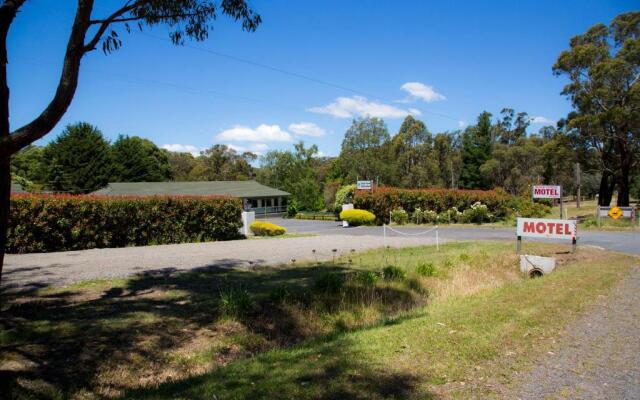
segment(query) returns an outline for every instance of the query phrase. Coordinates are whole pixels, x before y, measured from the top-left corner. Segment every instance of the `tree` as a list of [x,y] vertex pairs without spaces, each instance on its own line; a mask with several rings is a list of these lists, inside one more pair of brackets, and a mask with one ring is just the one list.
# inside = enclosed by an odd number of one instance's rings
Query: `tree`
[[190,174],[196,166],[198,162],[194,156],[190,153],[182,152],[168,152],[168,159],[170,166],[171,170],[171,174],[175,181],[190,181]]
[[594,149],[598,154],[600,159],[601,178],[599,196],[599,205],[608,206],[612,196],[614,185],[618,185],[618,206],[628,206],[631,176],[640,159],[640,12],[636,11],[618,15],[608,27],[600,23],[589,28],[586,33],[573,37],[570,42],[570,48],[562,52],[553,67],[554,75],[569,77],[569,83],[563,87],[562,94],[569,97],[575,110],[567,118],[569,129],[575,129],[580,147]]
[[114,166],[113,170],[112,180],[119,182],[157,182],[170,180],[172,177],[167,151],[159,149],[152,141],[135,136],[132,137],[120,135],[113,144],[111,149]]
[[45,186],[54,191],[68,192],[76,194],[94,191],[104,186],[109,182],[113,169],[113,162],[111,156],[109,144],[97,128],[87,123],[78,123],[72,125],[68,125],[60,135],[43,150],[43,160],[45,160]]
[[494,145],[491,158],[481,165],[480,170],[485,182],[487,182],[493,187],[503,187],[505,190],[514,195],[521,195],[529,192],[530,185],[540,182],[544,169],[542,161],[543,156],[542,145],[543,140],[539,137],[535,136],[530,138],[520,137],[514,144],[498,143]]
[[122,28],[130,32],[130,24],[137,25],[141,30],[143,26],[166,25],[173,29],[169,35],[174,44],[182,44],[185,38],[190,38],[198,41],[205,40],[217,15],[222,14],[242,23],[242,28],[247,31],[254,31],[261,22],[261,18],[249,6],[245,0],[221,0],[219,4],[212,0],[120,0],[120,5],[105,17],[93,17],[94,0],[77,0],[77,8],[65,52],[59,83],[52,99],[42,112],[30,122],[14,131],[10,130],[9,111],[9,89],[7,77],[8,56],[7,51],[7,39],[12,23],[27,0],[1,0],[0,9],[0,272],[1,280],[9,212],[10,188],[10,161],[13,154],[49,133],[60,120],[71,103],[77,87],[81,62],[84,56],[95,50],[101,42],[103,52],[108,53],[121,47]]
[[[11,171],[12,181],[23,179],[31,183],[29,186],[38,186],[42,184],[44,180],[43,173],[43,148],[39,146],[29,145],[14,155],[11,161]],[[29,187],[28,190],[33,189],[33,187]]]
[[502,119],[497,122],[493,127],[492,142],[497,142],[505,144],[513,144],[521,138],[526,137],[526,130],[530,123],[530,118],[526,112],[519,112],[517,115],[514,110],[510,108],[502,108],[501,113]]
[[450,188],[454,189],[458,187],[458,180],[460,173],[462,160],[460,150],[460,138],[458,133],[438,133],[434,140],[434,147],[435,157],[439,166],[440,181],[444,187]]
[[200,166],[192,171],[191,178],[195,180],[207,180],[211,181],[218,180],[247,180],[254,178],[254,172],[251,163],[255,161],[257,157],[254,153],[246,152],[239,154],[234,150],[225,145],[217,144],[202,152],[198,159]]
[[462,187],[473,189],[483,189],[489,187],[488,183],[481,172],[480,167],[491,157],[492,143],[492,133],[491,114],[485,111],[479,115],[478,120],[476,125],[467,128],[462,136],[462,164],[460,176],[460,183]]
[[391,154],[389,146],[389,134],[384,121],[378,118],[367,118],[354,119],[351,126],[346,132],[342,144],[340,156],[341,169],[348,182],[353,182],[357,179],[362,179],[388,181],[392,170],[390,163]]
[[261,167],[259,171],[257,180],[262,183],[291,193],[291,201],[296,209],[313,211],[322,209],[324,203],[322,189],[317,173],[318,162],[315,157],[318,152],[316,144],[305,149],[304,142],[294,144],[294,151],[270,151],[261,158]]
[[439,184],[439,170],[436,158],[433,153],[433,139],[431,134],[422,121],[416,120],[413,116],[409,115],[405,119],[402,124],[397,135],[392,140],[393,151],[394,157],[394,171],[395,179],[402,187],[415,188],[423,188]]

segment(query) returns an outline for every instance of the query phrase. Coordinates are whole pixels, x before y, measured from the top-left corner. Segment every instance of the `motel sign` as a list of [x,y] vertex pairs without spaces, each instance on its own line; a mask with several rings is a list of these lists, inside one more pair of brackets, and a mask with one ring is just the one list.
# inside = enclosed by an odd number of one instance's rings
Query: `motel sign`
[[517,227],[516,231],[517,241],[517,251],[520,253],[522,237],[553,239],[560,239],[571,240],[573,249],[575,251],[577,240],[577,220],[551,219],[527,218],[517,218]]
[[546,198],[547,199],[561,199],[561,186],[551,185],[533,185],[533,198],[536,199]]

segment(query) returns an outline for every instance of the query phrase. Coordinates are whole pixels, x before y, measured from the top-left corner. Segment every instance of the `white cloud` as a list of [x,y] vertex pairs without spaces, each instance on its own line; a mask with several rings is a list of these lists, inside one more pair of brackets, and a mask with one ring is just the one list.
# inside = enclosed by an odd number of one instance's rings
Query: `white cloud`
[[230,129],[223,131],[216,136],[217,140],[230,141],[239,141],[262,142],[280,141],[284,142],[288,141],[292,141],[292,136],[287,132],[282,130],[279,125],[273,125],[261,124],[255,129],[245,126],[237,125]]
[[205,150],[192,145],[176,144],[166,144],[161,146],[162,148],[172,152],[183,152],[190,153],[194,156],[196,156],[200,155],[200,151]]
[[415,108],[409,108],[408,111],[411,114],[416,116],[420,116],[422,113],[421,111]]
[[370,101],[366,98],[361,96],[354,96],[352,97],[339,97],[334,102],[322,107],[314,107],[307,109],[308,111],[323,114],[328,114],[338,118],[351,118],[355,116],[365,116],[385,118],[401,118],[406,116],[411,113],[407,110],[402,109],[386,104]]
[[290,124],[288,129],[297,135],[304,136],[321,137],[325,135],[326,131],[314,123],[308,122],[303,122],[295,124]]
[[401,86],[401,89],[409,93],[410,97],[409,99],[401,100],[401,102],[407,102],[418,99],[427,102],[432,102],[446,100],[445,96],[435,91],[435,89],[431,86],[429,86],[419,82],[407,82]]
[[459,128],[463,128],[467,126],[467,123],[464,121],[461,120],[457,122]]
[[246,146],[237,145],[228,143],[227,146],[232,149],[239,153],[250,152],[260,155],[265,154],[268,150],[268,145],[263,143],[257,143]]
[[535,116],[530,118],[530,122],[533,124],[543,124],[547,125],[551,124],[551,125],[555,124],[555,121],[554,121],[542,116]]

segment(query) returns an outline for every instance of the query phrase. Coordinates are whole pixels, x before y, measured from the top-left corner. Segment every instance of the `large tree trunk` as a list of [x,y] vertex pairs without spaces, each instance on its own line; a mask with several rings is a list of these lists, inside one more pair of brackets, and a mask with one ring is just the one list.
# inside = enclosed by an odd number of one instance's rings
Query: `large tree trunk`
[[10,195],[11,186],[10,165],[10,158],[7,157],[0,160],[0,285],[2,281],[2,277],[4,257],[7,240],[7,236],[9,217]]
[[618,189],[617,206],[629,206],[630,200],[630,166],[623,160],[621,167],[621,171],[618,183]]
[[615,181],[613,175],[607,171],[603,171],[599,188],[598,203],[599,206],[607,207],[610,205],[612,198],[614,185]]

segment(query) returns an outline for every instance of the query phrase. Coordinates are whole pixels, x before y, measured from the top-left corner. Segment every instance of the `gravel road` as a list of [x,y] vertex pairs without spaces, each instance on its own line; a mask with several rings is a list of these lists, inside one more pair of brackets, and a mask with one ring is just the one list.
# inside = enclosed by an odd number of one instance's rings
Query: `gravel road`
[[548,353],[543,360],[530,371],[521,372],[512,392],[504,397],[524,400],[543,399],[640,399],[640,267],[635,267],[628,278],[606,296],[599,298],[593,310],[567,327],[567,335],[562,338],[556,352]]
[[323,235],[321,236],[245,240],[120,248],[101,249],[48,253],[37,253],[6,256],[2,284],[11,287],[29,287],[58,286],[91,279],[122,277],[142,272],[167,269],[186,270],[208,266],[246,267],[251,263],[260,264],[274,264],[289,263],[293,258],[298,262],[306,260],[327,260],[333,257],[332,249],[337,249],[336,255],[348,253],[353,249],[357,251],[385,246],[404,247],[431,244],[436,243],[433,235],[425,236],[403,237],[384,238],[380,236],[371,236]]

